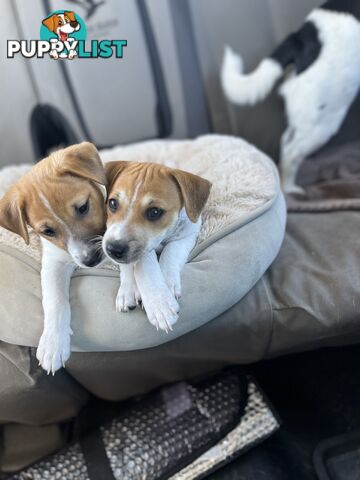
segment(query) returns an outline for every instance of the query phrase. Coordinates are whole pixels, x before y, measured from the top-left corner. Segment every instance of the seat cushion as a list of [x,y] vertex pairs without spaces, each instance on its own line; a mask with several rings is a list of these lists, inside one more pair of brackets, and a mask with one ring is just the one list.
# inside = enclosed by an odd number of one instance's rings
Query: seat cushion
[[[213,182],[213,188],[203,216],[203,224],[198,241],[184,269],[182,277],[183,289],[180,318],[173,331],[168,334],[156,330],[149,324],[143,311],[137,310],[127,313],[116,313],[115,308],[115,298],[120,281],[116,265],[106,264],[100,268],[76,270],[71,285],[72,326],[74,331],[72,342],[72,351],[126,351],[153,347],[170,341],[203,325],[221,314],[240,301],[262,276],[277,255],[284,236],[286,213],[284,201],[279,185],[277,172],[271,160],[252,146],[240,139],[215,135],[209,135],[190,141],[154,141],[103,151],[101,155],[104,162],[119,159],[145,161],[154,161],[196,173]],[[41,255],[39,240],[34,233],[30,231],[31,243],[27,248],[20,238],[0,228],[0,254],[1,262],[0,289],[2,300],[0,307],[0,339],[6,342],[21,345],[36,346],[42,329],[42,314],[40,281]],[[6,188],[31,166],[5,168],[0,174],[0,192]]]

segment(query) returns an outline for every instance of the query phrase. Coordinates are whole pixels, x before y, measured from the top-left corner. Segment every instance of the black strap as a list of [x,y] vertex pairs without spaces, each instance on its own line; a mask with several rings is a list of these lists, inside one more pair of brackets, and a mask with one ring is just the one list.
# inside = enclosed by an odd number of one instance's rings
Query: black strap
[[152,72],[153,80],[157,98],[156,113],[156,118],[158,130],[158,138],[164,138],[168,137],[172,134],[173,128],[173,124],[172,115],[169,98],[168,97],[167,88],[163,71],[158,48],[150,17],[145,0],[137,0],[137,6],[145,37]]
[[88,475],[90,480],[115,480],[104,446],[100,430],[96,430],[84,436],[80,443],[87,467]]
[[193,138],[212,130],[203,78],[200,65],[199,57],[193,26],[191,10],[188,0],[170,0],[169,5],[172,17],[173,25],[173,32],[176,43],[183,90],[188,132],[189,137]]

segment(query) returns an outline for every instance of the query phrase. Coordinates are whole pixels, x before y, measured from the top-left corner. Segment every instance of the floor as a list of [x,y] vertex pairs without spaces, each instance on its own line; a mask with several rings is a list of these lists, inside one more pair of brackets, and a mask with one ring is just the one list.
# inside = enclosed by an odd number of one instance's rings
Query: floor
[[251,369],[276,409],[282,421],[282,427],[274,436],[233,463],[210,476],[210,480],[317,480],[312,461],[313,451],[320,441],[326,438],[342,434],[360,427],[360,347],[324,349],[316,352],[290,356],[262,363],[252,367]]
[[[268,440],[245,454],[232,463],[209,476],[209,480],[317,480],[312,461],[313,452],[318,443],[324,439],[360,428],[360,346],[354,347],[324,349],[319,351],[289,356],[261,363],[247,368],[257,379],[278,413],[282,422],[280,430]],[[97,413],[94,417],[92,408],[85,411],[78,423],[79,430],[84,433],[92,430],[95,416],[97,424],[116,415],[124,408],[124,404],[106,404],[104,408],[98,408],[99,404],[95,401]],[[105,418],[100,418],[103,411]]]

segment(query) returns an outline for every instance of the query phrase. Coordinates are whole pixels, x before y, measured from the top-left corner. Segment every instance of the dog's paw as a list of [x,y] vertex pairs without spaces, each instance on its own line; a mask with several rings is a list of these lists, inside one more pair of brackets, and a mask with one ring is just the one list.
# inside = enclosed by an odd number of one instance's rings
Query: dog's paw
[[116,298],[116,312],[127,312],[134,309],[141,304],[141,298],[140,293],[135,284],[131,285],[121,284]]
[[54,329],[49,329],[44,331],[40,339],[36,355],[40,365],[48,374],[52,373],[54,375],[56,371],[65,366],[65,362],[70,358],[70,343],[71,329],[66,331],[59,332]]
[[164,271],[163,273],[166,284],[177,301],[181,298],[181,278],[179,273],[170,272]]
[[59,59],[59,55],[57,51],[55,50],[54,50],[50,52],[50,57],[55,60],[58,60]]
[[70,60],[74,59],[77,54],[78,53],[74,50],[71,50],[68,55],[68,59],[70,59]]
[[173,325],[178,321],[179,305],[178,303],[170,291],[166,289],[166,290],[156,292],[149,297],[143,298],[143,305],[149,321],[153,325],[158,329],[162,330],[167,333],[172,330]]

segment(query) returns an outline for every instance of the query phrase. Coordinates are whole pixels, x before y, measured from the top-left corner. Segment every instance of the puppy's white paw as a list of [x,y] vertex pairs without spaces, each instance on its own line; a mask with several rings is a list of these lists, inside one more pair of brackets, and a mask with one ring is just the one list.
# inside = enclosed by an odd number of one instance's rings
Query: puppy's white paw
[[54,50],[50,52],[50,57],[56,60],[60,59],[59,58],[59,55],[57,51],[55,50]]
[[164,271],[163,273],[166,284],[177,301],[181,298],[181,281],[180,274],[177,273]]
[[127,312],[134,309],[141,304],[141,298],[140,293],[138,289],[135,284],[127,285],[123,282],[120,286],[116,299],[116,312]]
[[70,358],[70,337],[72,333],[71,328],[60,332],[55,329],[46,329],[43,333],[40,339],[37,351],[36,356],[39,361],[39,363],[48,375],[50,372],[54,375],[56,371],[65,366],[65,362]]
[[157,328],[163,330],[167,333],[171,330],[173,325],[178,321],[179,304],[169,290],[163,290],[152,294],[152,295],[143,299],[143,305],[147,315],[149,322]]

